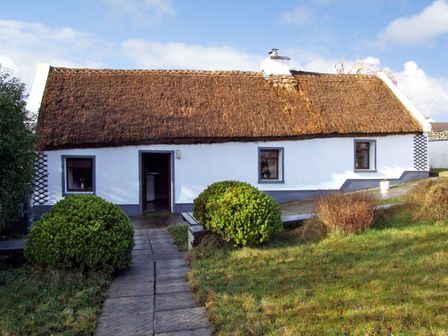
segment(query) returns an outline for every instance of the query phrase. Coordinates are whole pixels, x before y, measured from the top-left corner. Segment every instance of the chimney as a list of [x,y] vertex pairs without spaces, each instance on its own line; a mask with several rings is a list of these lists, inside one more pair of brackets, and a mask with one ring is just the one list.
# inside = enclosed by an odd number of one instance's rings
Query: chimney
[[262,71],[265,77],[269,77],[271,75],[291,76],[290,68],[289,65],[290,57],[284,56],[280,56],[278,49],[274,48],[268,53],[268,57],[260,63]]

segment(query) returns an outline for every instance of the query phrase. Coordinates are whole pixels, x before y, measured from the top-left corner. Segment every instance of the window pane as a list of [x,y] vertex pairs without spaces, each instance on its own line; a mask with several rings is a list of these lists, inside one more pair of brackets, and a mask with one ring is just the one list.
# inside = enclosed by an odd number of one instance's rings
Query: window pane
[[279,150],[260,150],[260,175],[261,179],[271,180],[275,180],[279,179]]
[[356,142],[355,145],[355,169],[370,169],[370,143],[368,142]]
[[93,158],[67,158],[66,161],[67,187],[67,191],[93,192]]

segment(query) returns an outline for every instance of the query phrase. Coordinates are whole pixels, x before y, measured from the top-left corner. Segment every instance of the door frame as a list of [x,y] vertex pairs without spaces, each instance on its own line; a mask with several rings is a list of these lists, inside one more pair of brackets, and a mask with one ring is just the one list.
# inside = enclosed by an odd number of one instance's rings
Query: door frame
[[143,170],[144,166],[143,167],[144,162],[143,157],[144,154],[169,154],[170,158],[169,161],[169,168],[170,170],[169,174],[170,178],[170,187],[169,208],[172,213],[174,213],[175,186],[175,175],[174,171],[175,167],[174,163],[175,151],[173,150],[139,150],[138,153],[139,178],[139,202],[140,212],[142,215],[144,210],[143,199],[143,195],[144,189],[143,191],[144,178],[143,174],[144,174]]

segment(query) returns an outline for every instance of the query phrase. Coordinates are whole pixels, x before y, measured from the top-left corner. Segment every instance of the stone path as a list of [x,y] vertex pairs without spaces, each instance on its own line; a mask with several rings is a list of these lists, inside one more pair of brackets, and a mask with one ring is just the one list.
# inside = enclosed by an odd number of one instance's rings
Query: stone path
[[212,329],[207,319],[205,310],[196,304],[184,278],[188,268],[184,254],[177,251],[167,230],[163,228],[155,229],[135,229],[135,244],[132,263],[128,269],[115,277],[112,283],[100,317],[98,318],[96,336],[147,336],[151,335],[176,336],[190,335],[195,336],[211,335]]

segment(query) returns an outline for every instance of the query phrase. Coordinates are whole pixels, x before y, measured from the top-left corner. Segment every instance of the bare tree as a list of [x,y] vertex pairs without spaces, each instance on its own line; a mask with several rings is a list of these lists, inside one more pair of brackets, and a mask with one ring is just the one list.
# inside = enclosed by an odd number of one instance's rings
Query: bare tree
[[375,75],[379,72],[385,73],[388,78],[397,86],[398,81],[392,72],[388,69],[377,65],[364,59],[365,60],[356,60],[352,63],[348,63],[342,59],[335,63],[335,69],[337,74],[358,74]]

